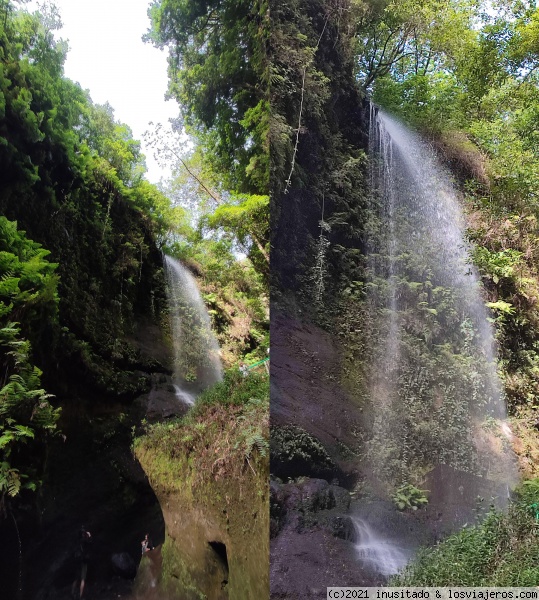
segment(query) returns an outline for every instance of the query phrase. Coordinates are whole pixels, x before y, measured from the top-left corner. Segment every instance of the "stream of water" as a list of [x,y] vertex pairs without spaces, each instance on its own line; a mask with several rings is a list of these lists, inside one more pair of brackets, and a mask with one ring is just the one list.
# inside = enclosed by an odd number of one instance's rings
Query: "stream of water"
[[[198,394],[207,388],[222,380],[223,373],[218,342],[212,330],[210,317],[194,277],[177,259],[164,255],[164,263],[167,286],[167,295],[174,353],[173,384],[177,400],[188,407],[193,405]],[[193,515],[184,512],[180,515],[175,515],[172,526],[170,519],[166,526],[170,535],[170,527],[181,528],[182,559],[189,565],[189,573],[183,575],[190,584],[195,580],[201,589],[209,592],[208,598],[221,598],[221,573],[214,563],[213,553],[205,540],[206,535]],[[179,596],[171,589],[176,589],[175,585],[169,586],[170,575],[161,576],[163,559],[161,546],[146,554],[141,561],[129,600],[171,600]],[[185,597],[199,597],[199,591],[185,587]]]
[[[369,152],[370,156],[371,219],[369,223],[367,300],[371,324],[368,391],[373,425],[365,446],[366,463],[371,474],[370,482],[380,495],[394,493],[395,484],[423,485],[428,471],[438,473],[429,483],[431,494],[456,529],[467,520],[478,495],[486,495],[499,507],[506,505],[508,485],[516,481],[516,470],[510,444],[504,398],[497,373],[496,352],[492,328],[482,295],[478,276],[470,258],[471,248],[465,238],[465,225],[458,195],[449,174],[441,165],[431,147],[395,119],[372,106],[370,116]],[[410,557],[400,549],[401,540],[390,540],[377,533],[367,521],[356,518],[357,548],[363,563],[386,576],[399,570]]]
[[358,541],[355,545],[358,557],[362,563],[370,569],[386,577],[396,573],[402,569],[407,563],[411,556],[411,552],[392,540],[380,535],[365,519],[356,516],[352,518]]
[[165,254],[164,262],[167,285],[167,296],[169,305],[174,351],[174,387],[178,401],[191,406],[197,394],[221,380],[223,374],[218,343],[211,327],[210,317],[193,276],[179,261]]

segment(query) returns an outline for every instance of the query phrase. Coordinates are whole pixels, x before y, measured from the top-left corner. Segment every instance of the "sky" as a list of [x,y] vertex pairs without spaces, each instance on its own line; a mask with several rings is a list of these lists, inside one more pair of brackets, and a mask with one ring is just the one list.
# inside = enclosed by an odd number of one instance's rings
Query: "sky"
[[[115,118],[131,127],[135,139],[141,141],[148,169],[147,178],[156,184],[162,176],[166,178],[170,173],[170,169],[161,169],[153,157],[153,151],[145,146],[142,137],[144,132],[152,127],[148,123],[166,123],[170,117],[179,116],[178,104],[174,101],[165,102],[164,97],[167,87],[167,53],[156,48],[152,44],[143,42],[141,38],[150,26],[147,10],[151,0],[53,0],[60,12],[63,28],[55,33],[57,38],[68,40],[69,50],[64,67],[65,75],[89,91],[94,104],[109,103],[115,111]],[[32,0],[25,8],[31,12],[37,9],[39,2]]]

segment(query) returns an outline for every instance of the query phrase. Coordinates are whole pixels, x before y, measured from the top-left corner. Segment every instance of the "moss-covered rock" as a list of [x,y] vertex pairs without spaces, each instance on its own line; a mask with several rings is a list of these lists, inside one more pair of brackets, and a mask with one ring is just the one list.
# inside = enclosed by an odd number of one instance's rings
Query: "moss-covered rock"
[[279,478],[294,478],[302,476],[315,477],[330,479],[338,475],[338,469],[320,442],[300,427],[292,426],[273,427],[271,431],[271,441],[270,445],[271,457],[271,472]]
[[[163,551],[163,565],[157,585],[164,597],[194,599],[201,597],[218,600],[225,598],[240,600],[269,597],[269,491],[268,487],[269,463],[267,454],[268,416],[267,380],[260,378],[257,386],[252,376],[248,380],[228,378],[217,389],[228,391],[221,403],[213,391],[199,400],[199,404],[184,420],[154,425],[147,435],[137,440],[135,451],[161,504],[166,526],[166,539]],[[257,388],[261,397],[255,398]]]

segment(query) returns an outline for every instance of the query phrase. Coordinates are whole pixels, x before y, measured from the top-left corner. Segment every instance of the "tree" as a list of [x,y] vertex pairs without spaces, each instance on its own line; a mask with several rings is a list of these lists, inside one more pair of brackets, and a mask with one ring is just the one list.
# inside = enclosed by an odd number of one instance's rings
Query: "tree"
[[356,55],[358,59],[358,75],[365,90],[370,90],[376,80],[389,74],[405,71],[418,75],[425,75],[443,64],[456,60],[464,54],[474,35],[471,25],[477,13],[477,0],[426,0],[383,1],[368,3],[361,0],[353,5],[356,15],[357,26],[356,37]]
[[88,102],[79,131],[80,136],[96,154],[107,161],[115,170],[118,177],[125,185],[132,186],[140,181],[146,169],[144,158],[140,148],[140,142],[134,140],[130,127],[114,119],[114,109],[107,103],[103,105],[94,105]]
[[262,241],[268,239],[268,224],[265,218],[268,211],[269,201],[269,196],[247,195],[242,195],[231,198],[228,202],[220,204],[214,212],[202,220],[209,227],[215,229],[221,228],[234,234],[240,244],[248,249],[248,242],[249,238],[253,241],[257,250],[264,260],[265,264],[257,264],[256,255],[251,254],[252,262],[258,266],[259,270],[267,275],[269,274],[269,255]]
[[161,48],[169,46],[169,94],[179,101],[186,126],[204,148],[207,160],[221,177],[227,188],[243,193],[266,193],[268,184],[268,156],[267,133],[269,105],[267,95],[267,83],[265,49],[267,33],[267,8],[264,2],[202,0],[187,3],[176,0],[155,1],[150,10],[152,28],[146,38]]

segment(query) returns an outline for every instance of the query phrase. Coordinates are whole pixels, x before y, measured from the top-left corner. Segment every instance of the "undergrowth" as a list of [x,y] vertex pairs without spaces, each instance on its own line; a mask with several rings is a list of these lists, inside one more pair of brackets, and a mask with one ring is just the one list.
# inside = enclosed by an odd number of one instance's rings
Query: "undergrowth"
[[185,588],[177,586],[187,580],[181,573],[191,572],[193,551],[185,548],[185,528],[177,523],[192,523],[188,531],[209,531],[226,545],[229,570],[228,595],[239,600],[267,596],[267,558],[269,553],[269,383],[267,375],[251,374],[244,378],[235,370],[226,373],[224,380],[200,396],[187,416],[180,419],[150,426],[145,435],[135,440],[134,450],[162,507],[167,531],[163,574],[165,584],[176,590],[174,597],[184,597]]
[[244,378],[235,369],[227,372],[223,380],[199,396],[194,406],[188,414],[179,419],[149,426],[145,435],[134,440],[135,451],[138,456],[145,453],[145,468],[152,480],[152,473],[157,474],[160,484],[170,489],[184,486],[188,479],[192,488],[210,478],[217,480],[232,477],[241,478],[249,469],[255,474],[269,462],[269,381],[266,375],[252,374]]
[[481,524],[474,527],[466,527],[434,547],[420,551],[414,562],[400,575],[393,578],[389,585],[400,586],[441,586],[528,587],[537,586],[539,579],[539,479],[525,481],[517,490],[515,497],[506,514],[492,511]]
[[321,443],[307,432],[298,426],[271,427],[271,470],[273,474],[281,478],[293,478],[301,476],[321,477],[330,479],[337,474],[337,469],[334,463]]

